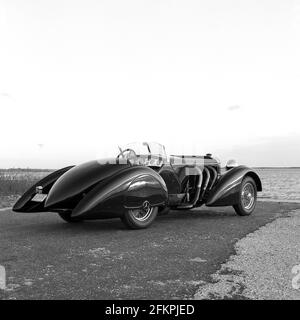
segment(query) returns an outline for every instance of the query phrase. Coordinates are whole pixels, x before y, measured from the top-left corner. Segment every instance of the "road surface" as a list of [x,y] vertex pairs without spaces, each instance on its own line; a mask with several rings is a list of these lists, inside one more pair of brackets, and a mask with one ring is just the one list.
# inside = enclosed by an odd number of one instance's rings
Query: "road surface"
[[1,210],[0,215],[0,265],[6,269],[6,290],[0,290],[0,299],[191,299],[197,293],[200,287],[213,281],[211,276],[235,253],[235,243],[264,225],[279,217],[288,215],[293,210],[300,208],[300,204],[286,203],[259,202],[255,213],[248,217],[238,217],[232,208],[203,208],[191,211],[173,211],[168,215],[159,217],[149,229],[141,230],[127,230],[119,220],[107,220],[89,221],[77,224],[67,224],[54,213],[27,214],[21,213],[14,213],[10,210]]

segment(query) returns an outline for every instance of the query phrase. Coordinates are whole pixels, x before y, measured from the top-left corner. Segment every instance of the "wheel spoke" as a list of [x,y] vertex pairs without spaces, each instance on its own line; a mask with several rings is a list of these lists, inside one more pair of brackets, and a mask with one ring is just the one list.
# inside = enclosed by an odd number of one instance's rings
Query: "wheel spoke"
[[243,206],[246,210],[250,210],[253,206],[255,202],[255,193],[253,185],[250,183],[246,183],[248,184],[245,184],[241,193],[241,199]]
[[129,210],[130,214],[137,220],[142,222],[143,221],[147,220],[151,214],[153,210],[153,207],[151,207],[148,201],[145,201],[142,207],[141,208],[133,209]]

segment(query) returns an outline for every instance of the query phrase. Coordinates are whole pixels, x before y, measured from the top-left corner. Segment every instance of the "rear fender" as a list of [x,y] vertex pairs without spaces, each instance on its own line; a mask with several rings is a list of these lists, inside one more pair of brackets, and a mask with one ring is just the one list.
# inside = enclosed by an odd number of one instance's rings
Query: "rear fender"
[[40,212],[45,211],[44,207],[44,203],[33,202],[31,201],[32,197],[36,194],[36,187],[40,185],[43,189],[43,193],[47,193],[48,194],[51,188],[58,178],[73,167],[74,166],[69,166],[64,168],[63,168],[52,173],[48,175],[44,178],[39,181],[25,192],[23,196],[17,201],[13,208],[13,211],[18,212]]
[[88,193],[84,197],[75,208],[72,213],[72,217],[79,217],[85,219],[110,218],[122,216],[127,208],[140,207],[146,199],[149,201],[151,205],[166,204],[168,197],[167,188],[163,179],[153,170],[147,167],[132,167],[125,171],[124,171],[105,182],[100,183],[96,186]]
[[141,208],[146,200],[149,202],[151,206],[163,206],[167,203],[168,197],[168,193],[167,188],[163,179],[158,175],[156,176],[154,175],[145,174],[138,177],[132,181],[126,193],[124,201],[124,207],[128,209]]
[[238,166],[224,173],[216,183],[212,190],[210,192],[206,202],[206,206],[231,206],[237,204],[239,200],[239,194],[242,182],[245,177],[249,176],[253,178],[255,182],[257,187],[257,191],[262,191],[262,184],[260,179],[257,173],[251,169],[245,166]]

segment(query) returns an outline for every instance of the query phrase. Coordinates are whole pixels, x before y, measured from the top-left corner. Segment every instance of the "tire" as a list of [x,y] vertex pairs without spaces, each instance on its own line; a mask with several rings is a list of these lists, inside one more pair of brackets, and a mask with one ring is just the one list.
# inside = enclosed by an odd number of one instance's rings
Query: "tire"
[[72,223],[77,223],[83,221],[79,218],[77,218],[71,217],[71,213],[72,213],[71,211],[67,211],[65,212],[59,212],[58,214],[65,222]]
[[[241,216],[247,216],[251,215],[254,210],[256,206],[257,198],[257,187],[255,181],[250,177],[245,177],[242,183],[241,188],[239,194],[239,200],[238,204],[234,205],[233,207],[238,215]],[[247,195],[244,193],[248,193]]]
[[149,203],[150,202],[145,201],[144,205],[143,203],[143,208],[135,209],[127,209],[125,212],[123,217],[121,217],[122,222],[126,225],[127,228],[132,229],[143,229],[149,227],[153,222],[157,215],[158,211],[158,207],[151,207]]

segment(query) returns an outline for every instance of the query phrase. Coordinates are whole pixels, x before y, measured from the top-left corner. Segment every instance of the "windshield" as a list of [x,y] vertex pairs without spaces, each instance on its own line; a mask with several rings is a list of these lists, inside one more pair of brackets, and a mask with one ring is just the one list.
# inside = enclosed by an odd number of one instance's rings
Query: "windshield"
[[161,166],[166,159],[166,154],[164,146],[158,143],[154,142],[135,142],[127,144],[123,147],[119,147],[120,153],[118,156],[119,159],[129,160],[132,164],[140,164],[150,166]]

